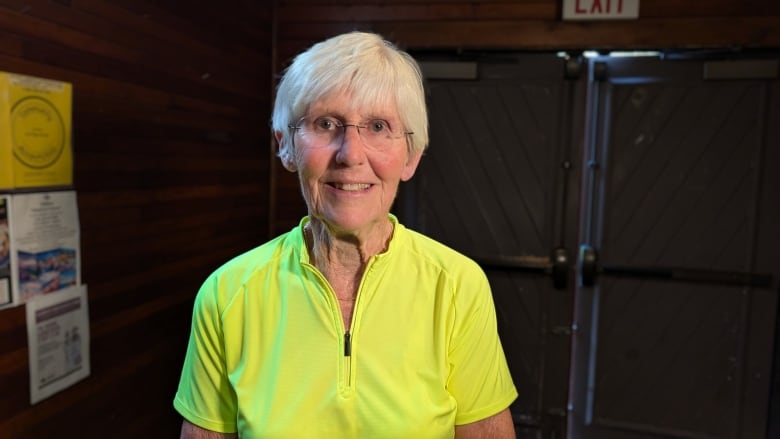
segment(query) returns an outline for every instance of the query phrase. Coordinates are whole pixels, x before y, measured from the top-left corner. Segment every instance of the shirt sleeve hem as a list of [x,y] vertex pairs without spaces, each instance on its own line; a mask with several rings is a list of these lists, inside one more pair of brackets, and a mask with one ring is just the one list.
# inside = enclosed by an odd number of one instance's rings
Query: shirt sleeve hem
[[507,408],[516,399],[518,395],[517,391],[513,389],[513,391],[505,395],[503,398],[497,399],[495,403],[469,412],[458,412],[455,419],[455,425],[462,425],[476,422],[497,414]]
[[237,429],[235,423],[230,423],[215,421],[201,417],[188,407],[179,399],[175,398],[173,402],[173,406],[184,419],[197,426],[208,430],[220,433],[236,433]]

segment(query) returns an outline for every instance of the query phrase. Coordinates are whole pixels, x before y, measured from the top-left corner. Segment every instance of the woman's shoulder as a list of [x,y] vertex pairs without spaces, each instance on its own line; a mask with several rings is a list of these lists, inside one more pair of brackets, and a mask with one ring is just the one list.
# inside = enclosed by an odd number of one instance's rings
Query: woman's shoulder
[[216,270],[217,273],[249,270],[250,271],[262,268],[265,265],[277,258],[283,251],[292,249],[291,242],[293,232],[287,232],[257,246],[235,256],[224,263]]
[[430,290],[443,295],[461,304],[457,306],[467,307],[474,303],[482,303],[489,299],[491,293],[488,279],[482,267],[474,260],[457,250],[429,236],[410,229],[405,229],[401,235],[403,241],[399,247],[399,258],[395,259],[396,264],[405,264],[401,268],[412,277],[411,273],[416,273],[415,281],[419,284],[426,282],[434,282],[437,286]]
[[407,251],[413,252],[416,260],[438,265],[444,270],[449,271],[468,271],[466,272],[482,271],[478,264],[468,256],[453,248],[448,245],[422,233],[402,226],[403,233],[405,242],[403,246]]
[[262,244],[236,256],[224,263],[211,273],[205,281],[200,291],[210,291],[221,297],[221,300],[230,300],[230,297],[244,289],[248,284],[261,277],[263,273],[272,270],[277,271],[280,264],[300,258],[300,240],[296,235],[296,229],[276,237]]

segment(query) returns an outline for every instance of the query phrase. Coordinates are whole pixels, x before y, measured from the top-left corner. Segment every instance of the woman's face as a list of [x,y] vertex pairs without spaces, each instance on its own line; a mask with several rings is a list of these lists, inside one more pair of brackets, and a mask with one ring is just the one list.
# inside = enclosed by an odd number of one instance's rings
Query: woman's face
[[[284,135],[293,135],[296,148],[296,156],[283,161],[286,168],[298,172],[302,192],[310,215],[325,223],[331,231],[341,234],[357,235],[370,234],[374,227],[387,221],[387,215],[397,193],[399,182],[409,180],[414,173],[421,156],[421,152],[409,154],[406,137],[401,135],[393,139],[390,148],[380,150],[366,147],[356,128],[351,126],[345,129],[343,136],[328,146],[314,148],[310,137],[292,131],[276,134],[279,140]],[[327,115],[343,124],[366,125],[369,120],[386,120],[396,132],[402,132],[401,122],[395,107],[353,108],[349,93],[333,93],[312,104],[304,117],[311,120]],[[363,131],[370,128],[359,128]]]

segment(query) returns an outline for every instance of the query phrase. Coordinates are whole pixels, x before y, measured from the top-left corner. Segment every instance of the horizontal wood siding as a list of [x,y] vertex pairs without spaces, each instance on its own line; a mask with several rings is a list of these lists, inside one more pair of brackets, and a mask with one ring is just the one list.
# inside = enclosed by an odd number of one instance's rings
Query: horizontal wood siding
[[75,187],[78,193],[82,238],[83,280],[89,287],[92,340],[92,376],[83,382],[36,405],[29,406],[27,347],[23,307],[0,311],[0,438],[97,437],[176,437],[180,418],[170,408],[186,343],[193,295],[205,276],[226,259],[294,226],[305,212],[295,175],[282,170],[273,154],[268,125],[273,85],[294,54],[323,38],[353,29],[374,30],[412,50],[500,49],[505,50],[546,50],[599,48],[645,48],[780,47],[780,3],[770,0],[711,0],[703,3],[684,0],[642,0],[639,21],[561,23],[559,0],[464,1],[452,0],[276,0],[272,2],[241,0],[176,2],[172,0],[0,0],[0,69],[71,82],[74,86]]
[[99,438],[178,437],[180,419],[171,407],[189,331],[192,298],[206,275],[230,257],[268,239],[270,156],[268,124],[271,90],[272,8],[250,0],[203,1],[89,0],[0,1],[0,69],[73,83],[73,132],[75,179],[81,226],[83,280],[88,286],[92,342],[92,375],[87,380],[36,405],[29,406],[28,358],[23,307],[0,311],[0,438],[94,437]]
[[[773,0],[710,0],[703,2],[684,0],[640,0],[640,18],[635,20],[575,22],[560,20],[562,0],[385,0],[381,1],[335,0],[278,0],[275,72],[279,75],[295,54],[323,38],[354,30],[376,31],[401,46],[411,50],[510,50],[531,51],[606,49],[652,49],[773,48],[780,47],[780,2]],[[290,201],[301,197],[293,175],[278,171],[279,165],[274,161],[276,191],[272,211],[272,233],[279,233],[294,225],[305,210],[303,203]]]

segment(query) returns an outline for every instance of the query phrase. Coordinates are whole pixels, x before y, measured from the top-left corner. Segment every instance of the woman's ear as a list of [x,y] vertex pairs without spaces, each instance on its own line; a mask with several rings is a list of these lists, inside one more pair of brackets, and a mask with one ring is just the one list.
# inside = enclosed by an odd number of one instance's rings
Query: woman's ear
[[297,171],[297,167],[291,158],[289,153],[286,153],[282,155],[281,154],[280,158],[285,169],[286,169],[291,172],[295,172]]
[[401,177],[401,181],[407,181],[412,178],[418,166],[424,151],[411,151],[408,157],[407,161],[402,170]]
[[289,150],[289,147],[283,147],[284,143],[283,134],[281,131],[275,131],[274,134],[277,144],[277,148],[279,148],[279,156],[281,161],[284,168],[291,172],[297,172],[297,167]]

